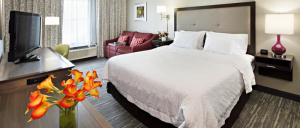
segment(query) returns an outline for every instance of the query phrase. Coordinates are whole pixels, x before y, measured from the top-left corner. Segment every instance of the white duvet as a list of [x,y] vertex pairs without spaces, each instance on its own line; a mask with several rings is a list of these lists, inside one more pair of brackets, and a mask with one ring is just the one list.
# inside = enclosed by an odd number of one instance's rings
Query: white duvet
[[255,85],[255,81],[253,71],[249,62],[244,58],[237,56],[232,56],[206,52],[199,50],[194,50],[181,48],[170,46],[164,46],[152,50],[129,54],[122,55],[114,57],[108,60],[103,73],[103,78],[104,82],[112,82],[123,96],[143,110],[165,122],[170,123],[178,127],[201,128],[214,128],[221,127],[229,116],[231,111],[236,104],[240,96],[244,89],[248,93],[252,91],[252,85]]

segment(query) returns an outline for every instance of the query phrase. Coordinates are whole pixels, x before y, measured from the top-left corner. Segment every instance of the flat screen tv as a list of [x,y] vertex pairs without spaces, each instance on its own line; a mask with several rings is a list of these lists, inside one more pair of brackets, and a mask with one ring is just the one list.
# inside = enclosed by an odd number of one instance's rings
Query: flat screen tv
[[9,28],[10,38],[9,49],[8,58],[8,62],[14,62],[19,59],[19,63],[39,60],[38,56],[34,56],[28,57],[26,55],[41,47],[40,46],[41,28],[42,15],[40,14],[29,13],[17,11],[11,11],[10,13]]

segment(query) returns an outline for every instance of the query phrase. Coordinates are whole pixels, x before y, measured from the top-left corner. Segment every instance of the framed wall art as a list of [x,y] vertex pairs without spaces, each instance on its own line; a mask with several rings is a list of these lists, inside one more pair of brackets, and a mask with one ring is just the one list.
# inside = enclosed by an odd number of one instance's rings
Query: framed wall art
[[147,21],[147,2],[142,2],[144,3],[139,3],[135,4],[134,9],[135,7],[134,12],[134,20],[137,21]]

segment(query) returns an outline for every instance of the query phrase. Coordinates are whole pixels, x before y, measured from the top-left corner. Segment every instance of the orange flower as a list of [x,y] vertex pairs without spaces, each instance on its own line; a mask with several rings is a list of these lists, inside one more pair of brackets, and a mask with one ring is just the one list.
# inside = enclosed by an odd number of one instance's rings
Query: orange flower
[[31,103],[35,98],[36,100],[36,98],[40,93],[40,91],[36,91],[30,94],[30,99]]
[[63,93],[64,93],[68,96],[75,96],[76,94],[77,86],[75,85],[68,85],[64,88],[66,89],[63,89]]
[[87,76],[84,81],[86,82],[83,84],[83,87],[84,91],[88,91],[89,92],[90,90],[91,92],[94,87],[94,78],[91,76]]
[[30,102],[31,101],[27,106],[27,109],[25,113],[25,114],[31,109],[38,107],[38,105],[42,104],[42,103],[47,101],[47,98],[48,96],[42,94],[38,94],[35,98],[30,98]]
[[54,85],[52,82],[51,78],[56,78],[52,75],[50,76],[38,85],[37,88],[37,89],[41,90],[39,89],[47,89],[45,91],[46,93],[50,92],[54,93],[53,92],[51,85]]
[[97,74],[96,70],[93,70],[93,75],[92,75],[94,78],[95,79],[99,78]]
[[64,79],[61,84],[63,86],[68,85],[72,85],[76,82],[75,81],[74,79],[68,79],[66,83]]
[[72,107],[72,106],[74,103],[73,97],[67,96],[66,96],[60,101],[54,101],[57,103],[62,107],[64,108],[68,108]]
[[30,121],[38,119],[44,116],[46,113],[48,109],[49,108],[53,105],[47,102],[42,102],[44,103],[39,104],[33,111],[31,114],[31,119],[27,122],[31,122]]
[[78,91],[77,89],[76,95],[74,99],[78,101],[83,101],[86,97],[83,89],[79,89]]
[[98,98],[99,100],[99,93],[97,89],[95,89],[89,93],[91,94],[89,95],[96,96],[93,98]]
[[78,83],[84,81],[84,78],[82,77],[80,77]]
[[92,76],[92,75],[90,71],[89,70],[86,74],[86,78],[88,76]]
[[94,81],[94,88],[100,87],[101,89],[102,85],[100,81],[99,81]]
[[75,82],[79,80],[83,74],[84,73],[77,70],[78,69],[74,69],[72,70],[71,71],[71,75],[72,73],[75,77]]
[[95,80],[96,79],[99,78],[97,74],[96,70],[93,70],[93,74],[92,75],[90,71],[89,70],[86,74],[86,76],[93,76]]

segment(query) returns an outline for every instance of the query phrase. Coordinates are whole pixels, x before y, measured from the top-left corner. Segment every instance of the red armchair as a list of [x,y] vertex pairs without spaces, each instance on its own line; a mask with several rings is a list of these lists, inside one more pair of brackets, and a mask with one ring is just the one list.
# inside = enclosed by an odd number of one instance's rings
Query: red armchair
[[[125,31],[121,34],[127,36],[128,36],[128,42],[127,40],[126,45],[120,45],[116,46],[116,55],[131,53],[141,51],[148,50],[153,48],[152,41],[153,40],[158,38],[158,36],[157,34],[147,33],[131,32],[129,31]],[[110,43],[117,42],[118,38],[114,38],[116,39],[107,40],[104,42],[105,46],[105,57],[108,57],[108,52],[110,52],[110,57],[113,57],[114,55],[114,46],[110,46],[110,51],[108,51],[108,43]],[[140,45],[134,47],[130,47],[130,44],[132,40],[133,36],[139,38],[144,38],[144,43],[143,43]]]

